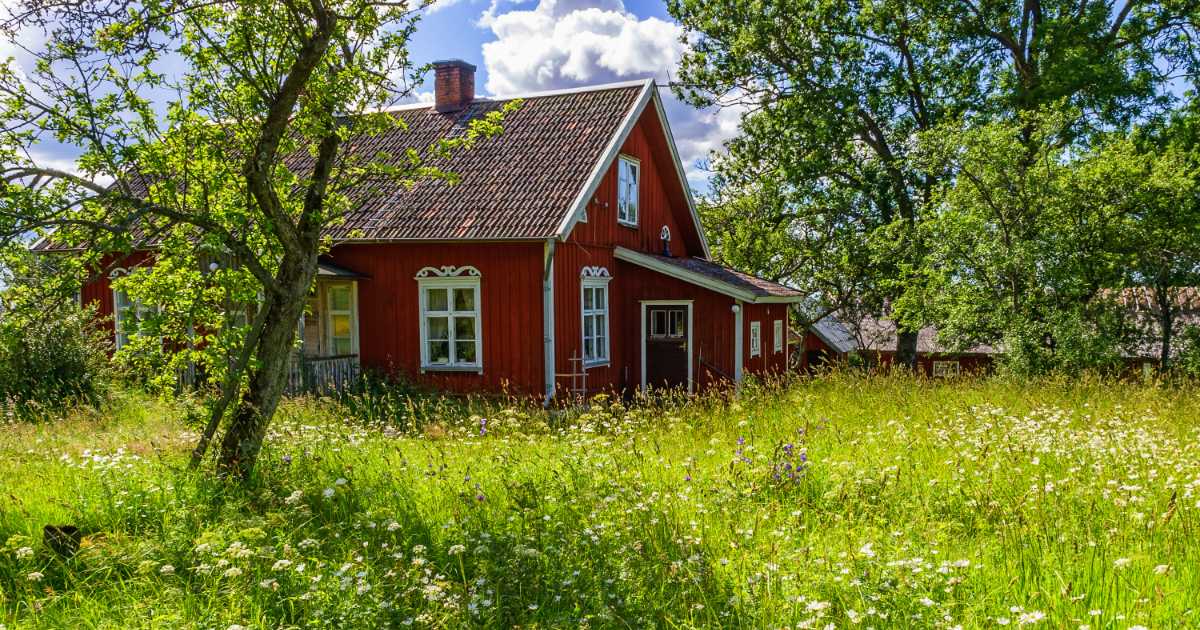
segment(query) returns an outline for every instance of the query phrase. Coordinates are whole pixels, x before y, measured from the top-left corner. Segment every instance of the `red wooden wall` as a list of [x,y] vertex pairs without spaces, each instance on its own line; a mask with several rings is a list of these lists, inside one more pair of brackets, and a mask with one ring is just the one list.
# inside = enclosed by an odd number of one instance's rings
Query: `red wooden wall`
[[[360,355],[363,366],[390,372],[399,372],[414,380],[451,391],[509,391],[526,395],[543,391],[542,260],[543,244],[526,242],[475,243],[354,244],[335,247],[329,256],[338,264],[369,276],[358,285]],[[473,266],[481,272],[480,290],[483,372],[420,372],[419,296],[415,276],[422,267]]]
[[[787,338],[788,323],[787,304],[744,304],[743,309],[743,349],[744,369],[747,374],[780,374],[787,370],[788,347]],[[762,354],[757,357],[751,357],[750,348],[750,328],[753,321],[760,321]],[[783,320],[783,351],[776,353],[774,349],[774,321],[777,319]]]
[[104,317],[103,326],[112,334],[115,330],[112,315],[114,311],[113,295],[109,275],[114,269],[123,268],[128,270],[138,266],[147,265],[152,261],[149,252],[140,251],[125,255],[108,256],[103,259],[102,268],[95,270],[96,277],[92,282],[86,283],[81,287],[80,296],[82,305],[96,305],[99,314]]

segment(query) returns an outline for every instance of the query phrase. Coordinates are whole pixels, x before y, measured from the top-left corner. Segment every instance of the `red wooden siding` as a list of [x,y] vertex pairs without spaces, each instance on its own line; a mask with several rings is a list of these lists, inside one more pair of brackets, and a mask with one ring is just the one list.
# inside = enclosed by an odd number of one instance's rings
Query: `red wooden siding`
[[114,310],[114,300],[109,275],[114,270],[120,268],[128,269],[149,264],[152,256],[147,252],[142,251],[124,255],[107,256],[103,259],[102,268],[95,270],[96,277],[92,282],[86,283],[81,287],[80,298],[83,306],[95,305],[99,314],[104,318],[102,325],[111,334],[115,332],[114,323],[112,317]]
[[587,207],[587,223],[579,222],[570,235],[569,241],[587,246],[623,247],[657,254],[663,252],[660,236],[662,226],[667,225],[672,233],[671,250],[675,256],[702,255],[686,200],[677,186],[671,187],[671,182],[677,179],[668,149],[654,141],[655,131],[661,129],[656,115],[651,108],[646,111],[622,146],[620,153],[639,159],[641,166],[641,180],[639,184],[639,219],[637,229],[617,222],[617,175],[616,160],[609,164],[605,175]]
[[[743,349],[744,369],[746,374],[778,374],[784,372],[787,368],[788,347],[787,343],[788,317],[788,304],[744,304],[743,309]],[[750,334],[751,324],[754,320],[761,324],[761,356],[751,357],[750,346]],[[774,353],[774,322],[777,318],[784,321],[783,334],[784,343],[782,352]]]
[[[513,243],[438,243],[345,245],[334,248],[330,255],[337,264],[369,276],[358,285],[360,357],[364,367],[401,374],[417,381],[451,391],[507,391],[523,394],[541,393],[543,386],[542,266],[543,244],[517,241]],[[420,372],[419,297],[415,276],[422,267],[473,266],[481,272],[480,290],[483,372]]]

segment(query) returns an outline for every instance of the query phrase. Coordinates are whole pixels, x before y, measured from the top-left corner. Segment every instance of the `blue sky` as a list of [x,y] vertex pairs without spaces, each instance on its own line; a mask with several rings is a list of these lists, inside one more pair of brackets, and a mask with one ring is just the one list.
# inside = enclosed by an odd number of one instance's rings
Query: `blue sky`
[[[456,57],[477,65],[477,95],[500,96],[650,77],[665,85],[672,76],[683,49],[679,28],[658,0],[439,0],[423,19],[410,46],[415,63]],[[665,88],[661,92],[667,106],[668,117],[692,186],[702,191],[707,188],[703,160],[725,140],[735,134],[740,113],[733,110],[699,111],[676,101]],[[427,79],[417,92],[431,91],[432,82]]]
[[[502,96],[652,77],[664,86],[672,75],[683,51],[680,28],[669,16],[661,0],[439,0],[426,11],[410,45],[411,60],[419,65],[441,59],[460,58],[477,65],[476,92],[478,96]],[[732,110],[699,111],[677,101],[666,88],[661,90],[671,127],[691,185],[703,193],[707,188],[707,173],[700,167],[709,154],[736,133],[740,112]],[[72,170],[75,150],[49,141],[33,149],[41,161]],[[417,90],[417,97],[432,100],[432,81],[429,77]],[[18,64],[27,63],[20,52],[0,42],[0,57],[17,54]],[[22,35],[27,45],[40,48],[38,33]],[[0,0],[0,9],[8,6],[11,0]]]

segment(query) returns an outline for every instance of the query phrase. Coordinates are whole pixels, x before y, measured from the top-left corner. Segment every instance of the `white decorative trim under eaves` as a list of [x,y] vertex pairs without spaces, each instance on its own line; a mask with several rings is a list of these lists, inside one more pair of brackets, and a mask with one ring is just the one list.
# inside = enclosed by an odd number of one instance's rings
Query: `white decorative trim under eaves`
[[584,266],[581,271],[580,276],[584,278],[598,278],[611,279],[610,273],[606,267],[600,266]]
[[472,266],[465,266],[457,267],[450,265],[438,267],[427,266],[418,271],[415,278],[419,279],[433,277],[457,277],[461,276],[476,277],[482,277],[478,269]]

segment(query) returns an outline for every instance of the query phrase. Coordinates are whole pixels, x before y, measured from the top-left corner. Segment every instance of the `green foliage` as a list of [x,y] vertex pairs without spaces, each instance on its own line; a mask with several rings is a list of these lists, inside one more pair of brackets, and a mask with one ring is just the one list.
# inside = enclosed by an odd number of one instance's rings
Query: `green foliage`
[[[1087,379],[932,382],[835,374],[824,380],[749,388],[737,400],[705,399],[658,407],[628,406],[605,398],[557,423],[540,409],[503,405],[453,412],[435,419],[443,432],[363,420],[341,407],[296,400],[283,406],[252,484],[240,487],[182,469],[190,443],[164,403],[119,395],[112,416],[78,415],[53,424],[12,426],[0,434],[0,477],[7,481],[0,508],[0,622],[10,628],[191,626],[298,627],[826,627],[991,627],[1040,621],[1045,627],[1191,627],[1200,580],[1195,488],[1200,475],[1200,438],[1192,421],[1200,411],[1196,389],[1106,383]],[[85,534],[79,555],[61,560],[40,541],[45,523],[76,524]]]
[[1123,351],[1138,341],[1137,322],[1120,309],[1118,290],[1134,280],[1135,261],[1150,259],[1163,216],[1194,208],[1197,191],[1193,169],[1175,152],[1143,152],[1128,137],[1109,137],[1087,150],[1070,149],[1055,141],[1075,119],[1072,115],[1030,114],[1017,121],[941,129],[922,135],[923,161],[955,175],[954,181],[941,189],[937,214],[923,226],[931,249],[916,290],[908,292],[896,305],[903,317],[938,322],[944,341],[963,347],[983,342],[1004,347],[1010,367],[1020,372],[1069,371],[1115,368]]
[[43,303],[35,314],[24,311],[9,311],[0,318],[0,393],[7,411],[26,418],[46,418],[77,405],[99,406],[106,400],[113,376],[108,362],[109,336],[94,308],[80,308],[73,302]]

